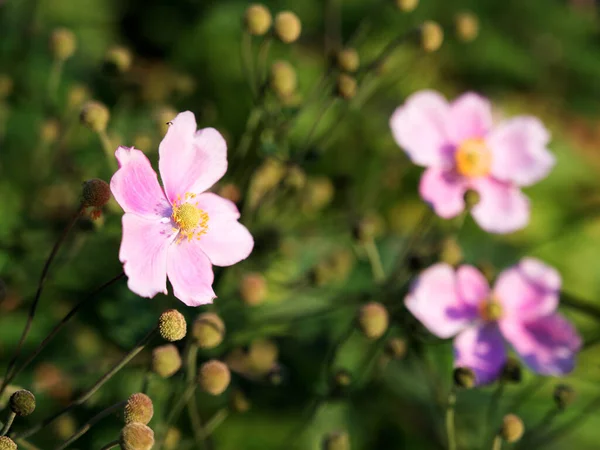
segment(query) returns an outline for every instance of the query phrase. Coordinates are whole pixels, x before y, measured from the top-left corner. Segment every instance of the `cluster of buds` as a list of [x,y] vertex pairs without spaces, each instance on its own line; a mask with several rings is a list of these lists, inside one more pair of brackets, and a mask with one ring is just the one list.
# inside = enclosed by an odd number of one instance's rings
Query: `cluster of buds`
[[290,11],[283,11],[278,13],[273,21],[271,13],[267,7],[261,4],[253,4],[248,7],[244,15],[244,28],[250,35],[257,36],[264,36],[270,31],[273,24],[273,34],[282,42],[288,44],[292,43],[298,40],[302,30],[302,25],[300,20],[296,14]]
[[135,393],[128,398],[124,408],[124,417],[125,425],[120,434],[119,444],[123,450],[149,450],[155,445],[154,432],[148,425],[152,418],[154,413],[154,409],[152,401],[148,396],[142,393]]

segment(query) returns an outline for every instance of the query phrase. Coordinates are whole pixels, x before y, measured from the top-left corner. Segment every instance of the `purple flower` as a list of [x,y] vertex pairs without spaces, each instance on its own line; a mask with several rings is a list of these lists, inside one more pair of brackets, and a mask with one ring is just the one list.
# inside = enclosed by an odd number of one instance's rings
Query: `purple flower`
[[550,138],[549,133],[537,118],[526,116],[512,118],[493,127],[491,108],[488,100],[474,93],[465,93],[450,104],[438,93],[431,91],[422,91],[412,95],[391,117],[390,124],[395,139],[415,164],[427,167],[420,181],[420,193],[423,199],[431,204],[437,215],[447,219],[459,215],[465,208],[464,195],[469,188],[479,193],[480,200],[471,210],[473,217],[484,230],[495,233],[509,233],[525,227],[529,219],[529,200],[521,191],[519,187],[532,185],[547,176],[555,163],[554,156],[545,148]]
[[464,265],[455,270],[448,264],[438,263],[425,270],[415,282],[405,300],[406,307],[431,332],[442,339],[454,336],[455,366],[471,368],[475,373],[479,384],[489,383],[499,376],[507,357],[506,340],[532,370],[543,375],[564,375],[574,368],[574,357],[581,345],[581,339],[574,327],[556,311],[558,305],[561,280],[556,270],[533,258],[523,258],[519,264],[501,272],[492,291],[484,277],[475,267]]

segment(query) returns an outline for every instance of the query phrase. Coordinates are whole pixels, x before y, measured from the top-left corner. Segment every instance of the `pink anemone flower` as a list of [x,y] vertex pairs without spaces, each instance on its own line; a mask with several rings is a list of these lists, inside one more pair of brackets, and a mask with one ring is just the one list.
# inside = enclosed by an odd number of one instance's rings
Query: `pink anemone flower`
[[455,367],[468,367],[475,372],[478,384],[490,383],[499,376],[508,357],[505,341],[509,342],[528,367],[539,374],[550,375],[563,375],[574,369],[574,358],[581,345],[581,339],[574,327],[556,311],[559,302],[560,276],[556,270],[533,258],[523,258],[519,264],[501,272],[492,290],[482,274],[472,266],[464,265],[455,270],[449,264],[439,263],[428,268],[417,278],[405,300],[406,307],[430,332],[441,338],[454,338]]
[[421,179],[419,190],[423,199],[430,204],[437,215],[447,219],[459,215],[465,208],[464,196],[467,190],[475,190],[479,195],[479,201],[470,211],[481,228],[491,233],[509,233],[525,227],[529,220],[529,201],[519,188],[532,185],[547,176],[555,163],[554,157],[546,148],[550,138],[549,133],[537,118],[528,116],[515,117],[493,126],[491,107],[488,100],[474,93],[465,93],[450,104],[439,94],[432,91],[421,91],[410,96],[405,103],[395,111],[391,118],[390,123],[394,138],[415,164],[427,167]]
[[111,179],[111,191],[125,213],[122,220],[123,233],[119,256],[127,276],[129,289],[143,297],[152,297],[159,293],[167,294],[166,281],[168,277],[173,287],[174,295],[189,307],[212,302],[216,296],[212,288],[213,278],[212,266],[230,266],[248,257],[254,246],[252,235],[238,220],[240,215],[234,203],[212,193],[205,192],[224,175],[227,169],[227,149],[225,141],[219,132],[211,128],[197,130],[194,114],[188,111],[176,115],[159,147],[159,167],[164,189],[160,185],[148,159],[139,149],[120,147],[115,154],[120,167]]

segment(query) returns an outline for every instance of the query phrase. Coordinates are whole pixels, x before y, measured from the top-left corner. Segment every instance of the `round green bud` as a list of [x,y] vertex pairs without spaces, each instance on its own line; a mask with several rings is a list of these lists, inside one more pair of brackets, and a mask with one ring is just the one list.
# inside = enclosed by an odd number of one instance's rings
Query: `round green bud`
[[142,393],[135,393],[129,397],[124,409],[124,420],[126,424],[135,422],[147,425],[152,419],[154,412],[152,400],[146,395]]
[[378,339],[386,332],[389,322],[389,316],[385,307],[381,303],[371,302],[370,303],[363,305],[360,310],[358,319],[360,327],[366,337],[373,340]]
[[513,414],[506,414],[503,419],[503,423],[500,431],[500,435],[504,441],[508,443],[512,443],[516,442],[521,438],[524,433],[524,425],[521,419],[517,416]]
[[271,67],[270,76],[270,85],[272,89],[278,97],[283,98],[291,96],[295,91],[297,87],[297,78],[296,71],[290,63],[286,61],[279,60],[274,62]]
[[294,43],[300,36],[302,27],[301,22],[297,15],[289,11],[284,11],[277,14],[275,18],[274,27],[275,34],[279,40],[280,40],[284,43]]
[[152,355],[152,370],[158,375],[163,378],[168,378],[178,372],[182,365],[181,357],[177,348],[172,343],[154,348]]
[[250,409],[251,405],[249,400],[242,390],[236,389],[232,394],[230,398],[230,405],[232,410],[236,412],[242,413],[246,412]]
[[103,180],[99,179],[92,179],[83,183],[82,194],[82,205],[85,207],[101,208],[107,204],[111,197],[111,192],[109,184]]
[[553,398],[557,406],[560,410],[564,410],[574,402],[576,396],[575,391],[571,386],[564,384],[560,384],[555,387]]
[[355,79],[351,76],[346,74],[341,74],[337,77],[336,86],[336,95],[344,99],[349,100],[353,98],[356,94],[357,87],[357,83]]
[[462,41],[466,42],[470,42],[476,39],[479,33],[479,21],[477,17],[473,13],[467,12],[463,12],[457,14],[454,19],[456,32],[458,38]]
[[57,60],[64,61],[71,57],[74,53],[77,46],[77,42],[74,34],[71,30],[64,28],[57,28],[52,32],[50,40],[50,48],[54,56]]
[[465,367],[458,367],[454,369],[453,374],[454,385],[460,388],[468,389],[473,388],[476,384],[476,376],[473,370],[469,368]]
[[337,53],[336,58],[337,65],[339,69],[345,72],[353,73],[357,71],[360,65],[360,58],[358,53],[356,49],[352,48],[345,48]]
[[464,198],[465,204],[468,210],[470,210],[479,203],[480,199],[480,196],[478,192],[474,190],[470,189],[469,189],[464,193]]
[[420,28],[420,44],[423,50],[427,52],[434,52],[438,50],[441,46],[443,42],[444,36],[443,30],[440,25],[436,22],[429,20],[423,23]]
[[247,32],[256,36],[261,36],[267,33],[271,26],[272,22],[272,17],[268,8],[261,4],[251,4],[246,10],[244,16],[244,24]]
[[196,319],[193,325],[192,334],[198,347],[205,349],[211,349],[220,345],[223,340],[225,333],[225,325],[221,318],[216,313],[201,313]]
[[217,396],[223,393],[229,385],[231,380],[231,374],[227,365],[220,361],[216,360],[211,360],[206,362],[200,367],[199,372],[198,381],[202,389],[209,394]]
[[255,306],[263,303],[267,293],[267,282],[263,275],[259,273],[249,273],[244,275],[240,284],[240,295],[245,304],[251,306]]
[[522,374],[521,365],[519,361],[513,357],[509,357],[506,362],[503,368],[501,376],[502,380],[506,382],[516,383],[520,382],[522,378]]
[[350,450],[350,441],[348,433],[344,431],[338,431],[329,434],[324,441],[323,450]]
[[30,391],[22,389],[17,391],[11,395],[9,405],[10,403],[10,409],[18,416],[24,417],[29,415],[35,411],[36,405],[36,400],[34,395]]
[[385,351],[388,356],[393,359],[399,360],[403,358],[406,354],[407,350],[407,344],[405,340],[400,338],[390,338],[386,344]]
[[146,425],[134,422],[126,425],[122,430],[120,435],[119,444],[123,450],[150,450],[154,445],[154,431]]
[[395,0],[395,1],[397,8],[404,12],[410,12],[414,10],[418,6],[419,0]]
[[109,49],[105,55],[104,61],[107,68],[112,71],[120,73],[124,73],[128,72],[131,67],[133,58],[131,53],[126,47],[116,46]]
[[171,342],[175,342],[184,338],[187,333],[187,324],[184,316],[178,311],[173,308],[162,313],[159,319],[159,333],[164,340]]
[[0,450],[17,450],[17,446],[15,442],[7,436],[0,436]]
[[110,113],[107,107],[102,103],[95,101],[89,101],[84,104],[80,113],[80,122],[95,132],[103,132],[106,130],[110,117]]
[[256,374],[263,375],[269,372],[273,367],[278,359],[279,353],[277,345],[272,341],[264,339],[257,339],[250,344],[248,352],[248,362],[250,370]]

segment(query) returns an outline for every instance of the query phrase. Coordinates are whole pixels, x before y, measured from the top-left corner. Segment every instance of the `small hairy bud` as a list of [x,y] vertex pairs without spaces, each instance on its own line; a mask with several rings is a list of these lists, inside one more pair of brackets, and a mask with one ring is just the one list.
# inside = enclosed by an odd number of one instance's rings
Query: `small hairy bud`
[[74,53],[77,46],[77,42],[74,34],[71,30],[64,28],[57,28],[52,33],[50,39],[50,48],[54,56],[57,60],[64,61],[70,58]]
[[110,113],[107,107],[102,103],[95,101],[89,101],[84,104],[80,113],[80,122],[95,132],[102,132],[106,130],[110,117]]
[[572,404],[575,399],[576,394],[574,389],[570,386],[566,384],[560,384],[555,387],[553,395],[554,401],[559,409],[563,410]]
[[119,444],[123,450],[150,450],[154,445],[154,431],[146,425],[134,422],[126,425],[122,430],[120,435]]
[[52,425],[53,431],[61,440],[65,440],[72,436],[77,430],[77,423],[73,415],[66,414],[59,417]]
[[275,18],[274,28],[275,34],[279,40],[285,43],[294,43],[300,36],[302,27],[301,22],[297,15],[289,11],[284,11],[277,14]]
[[273,341],[264,339],[258,339],[251,342],[248,352],[248,360],[249,368],[255,373],[261,375],[268,373],[273,367],[278,359],[279,353],[278,347]]
[[509,357],[506,362],[503,368],[501,376],[502,380],[506,382],[516,383],[520,382],[522,378],[522,374],[521,365],[519,361],[512,357]]
[[203,390],[208,393],[216,396],[221,394],[226,390],[230,383],[231,379],[231,374],[227,365],[220,361],[216,360],[211,360],[206,362],[200,366],[198,380],[200,385]]
[[57,119],[48,119],[43,122],[40,129],[40,140],[46,145],[50,145],[56,142],[59,136],[60,130],[60,125]]
[[164,444],[164,448],[167,450],[174,450],[178,449],[181,440],[182,434],[179,429],[174,427],[170,427],[167,431]]
[[244,16],[244,24],[247,32],[252,35],[261,36],[267,33],[271,26],[272,22],[272,16],[268,8],[262,4],[251,4],[246,10]]
[[377,238],[384,232],[385,226],[385,222],[381,216],[374,214],[370,214],[361,218],[355,225],[353,230],[353,234],[356,239],[362,242]]
[[395,0],[396,5],[398,9],[404,12],[410,12],[414,10],[418,5],[419,4],[419,0]]
[[232,410],[239,413],[243,413],[248,411],[250,409],[251,405],[249,400],[242,390],[236,389],[232,394],[230,400],[230,405]]
[[126,424],[135,422],[147,425],[153,417],[154,412],[152,399],[143,393],[135,393],[130,396],[124,408],[124,419]]
[[14,84],[12,78],[5,74],[0,74],[0,100],[3,99],[7,97],[12,93]]
[[478,192],[474,190],[470,189],[469,189],[465,192],[464,196],[464,200],[467,208],[469,210],[471,209],[478,204],[480,200],[480,196]]
[[80,108],[83,103],[90,97],[90,93],[88,88],[81,84],[73,84],[69,89],[67,95],[67,104],[69,109],[73,109]]
[[513,443],[518,441],[524,433],[524,425],[521,419],[517,416],[513,414],[506,414],[503,419],[503,423],[500,432],[500,434],[503,440],[509,443]]
[[473,13],[467,12],[458,13],[455,17],[455,26],[457,37],[461,40],[465,42],[470,42],[476,39],[479,33],[479,22],[477,17]]
[[336,58],[337,65],[342,71],[346,72],[353,73],[357,71],[360,65],[360,58],[358,53],[356,49],[352,48],[345,48],[338,52]]
[[388,356],[393,359],[399,360],[403,358],[406,354],[407,350],[407,345],[406,341],[400,338],[390,338],[386,344],[385,351]]
[[264,277],[258,273],[249,273],[244,275],[240,284],[240,294],[243,301],[250,306],[255,306],[263,303],[267,293],[267,283]]
[[434,52],[438,50],[441,46],[443,42],[444,34],[442,29],[440,25],[433,21],[425,21],[420,28],[420,44],[423,50],[427,52]]
[[17,446],[14,441],[7,436],[0,436],[0,450],[17,450]]
[[106,67],[110,70],[119,73],[124,73],[128,72],[131,67],[132,62],[133,58],[131,52],[127,48],[120,46],[116,46],[109,49],[105,55],[104,62]]
[[455,267],[459,265],[463,260],[463,255],[462,250],[456,238],[451,237],[444,239],[441,245],[440,260]]
[[336,95],[344,99],[349,100],[353,98],[356,94],[357,87],[357,83],[355,79],[351,76],[346,74],[341,74],[337,77],[336,86]]
[[22,389],[17,391],[11,395],[10,400],[10,409],[18,416],[24,417],[29,415],[35,411],[36,405],[36,400],[34,395],[30,391]]
[[473,370],[469,368],[465,367],[458,367],[454,369],[453,374],[454,386],[462,388],[469,389],[474,387],[476,383],[476,376]]
[[154,348],[152,355],[152,370],[158,375],[163,378],[168,378],[175,374],[181,367],[182,363],[181,357],[177,348],[172,343]]
[[107,204],[111,197],[111,192],[109,184],[103,180],[99,179],[92,179],[83,183],[82,194],[82,205],[85,207],[101,208]]
[[350,450],[350,441],[348,433],[345,431],[338,431],[329,434],[324,441],[323,450]]
[[280,60],[274,62],[271,67],[270,78],[270,85],[274,92],[281,98],[289,97],[293,94],[297,87],[297,77],[296,72],[292,65],[286,61]]
[[389,319],[388,313],[385,307],[381,303],[371,302],[361,307],[358,319],[361,330],[367,338],[374,340],[380,338],[384,334],[388,327]]
[[187,333],[187,324],[184,316],[178,311],[173,308],[162,313],[159,319],[159,333],[162,338],[170,342],[175,342],[184,338]]
[[221,318],[216,313],[201,313],[196,319],[193,325],[192,334],[198,347],[205,349],[211,349],[220,345],[223,340],[225,333],[225,325]]

